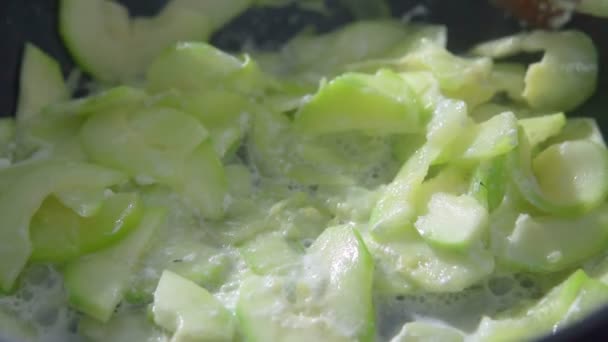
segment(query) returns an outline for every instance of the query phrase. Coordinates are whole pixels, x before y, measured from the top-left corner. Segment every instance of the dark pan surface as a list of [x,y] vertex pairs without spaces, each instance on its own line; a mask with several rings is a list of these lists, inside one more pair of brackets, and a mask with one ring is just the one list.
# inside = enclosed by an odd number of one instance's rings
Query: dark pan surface
[[[17,82],[23,44],[29,40],[59,60],[66,75],[75,67],[57,34],[57,0],[0,0],[0,117],[13,115],[17,96]],[[448,25],[449,47],[452,51],[464,51],[475,43],[523,30],[518,21],[488,4],[488,0],[393,0],[390,5],[394,16],[400,16],[422,2],[429,10],[428,14],[416,17],[412,20]],[[329,16],[304,10],[294,5],[279,9],[252,9],[230,23],[221,31],[215,34],[212,41],[215,45],[228,50],[237,50],[245,40],[252,40],[261,48],[273,48],[284,42],[304,27],[313,25],[320,31],[327,31],[354,19],[337,2],[329,0],[329,6],[332,10]],[[567,27],[583,30],[591,36],[600,50],[600,79],[596,93],[587,103],[570,115],[596,117],[604,134],[608,134],[608,66],[608,21],[584,16],[575,16]],[[602,340],[601,337],[608,335],[608,307],[576,325],[542,341]],[[160,9],[167,0],[121,0],[135,15],[152,15]]]

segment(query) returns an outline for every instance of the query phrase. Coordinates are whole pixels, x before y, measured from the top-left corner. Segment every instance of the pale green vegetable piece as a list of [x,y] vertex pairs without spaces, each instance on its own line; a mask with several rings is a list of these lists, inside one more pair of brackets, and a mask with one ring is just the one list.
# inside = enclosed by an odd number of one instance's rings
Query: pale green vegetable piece
[[[98,79],[105,82],[133,82],[135,78],[142,75],[146,68],[162,50],[181,40],[206,40],[214,29],[213,15],[192,10],[171,1],[156,17],[142,18],[130,18],[127,9],[117,2],[105,0],[62,0],[60,4],[59,17],[59,29],[64,42],[79,65]],[[218,1],[204,1],[205,4]]]
[[[130,112],[121,109],[98,113],[86,121],[81,131],[81,138],[84,149],[91,158],[99,163],[123,170],[140,183],[161,183],[169,186],[183,196],[188,205],[199,211],[208,218],[216,219],[222,216],[224,209],[224,198],[226,190],[226,182],[222,164],[211,143],[207,140],[208,132],[197,119],[178,110],[165,107],[142,107]],[[105,140],[104,144],[98,143]]]
[[259,110],[254,113],[250,135],[250,140],[247,145],[248,151],[256,165],[262,173],[277,176],[282,174],[290,168],[289,162],[286,157],[294,135],[288,118],[284,114],[267,110]]
[[576,11],[583,13],[592,15],[600,17],[608,17],[608,3],[602,0],[580,0],[577,4]]
[[143,103],[147,95],[142,90],[125,86],[120,86],[85,98],[52,104],[46,107],[41,114],[33,117],[26,122],[20,122],[16,140],[17,144],[16,155],[17,160],[28,158],[33,151],[36,157],[60,159],[75,161],[86,161],[87,157],[80,143],[79,132],[83,124],[88,117],[97,113],[104,113],[119,108],[124,111],[132,110]]
[[58,62],[31,43],[27,43],[25,47],[22,63],[19,84],[19,96],[16,115],[19,121],[26,121],[35,115],[39,115],[44,107],[55,102],[67,99],[70,95],[63,78],[62,72]]
[[559,134],[566,125],[566,116],[562,113],[557,113],[557,114],[521,119],[519,120],[519,124],[523,128],[530,146],[534,147],[550,138]]
[[177,91],[171,91],[162,93],[155,97],[155,106],[165,106],[178,109],[193,116],[198,119],[209,132],[211,140],[218,155],[224,158],[229,157],[234,152],[241,142],[250,125],[251,117],[251,109],[252,103],[246,96],[227,90],[210,90],[202,94],[196,94],[190,95],[181,93]]
[[[0,278],[0,290],[7,291],[11,289],[31,254],[32,246],[29,237],[29,221],[46,197],[52,193],[83,187],[106,187],[122,183],[126,180],[122,173],[90,164],[57,162],[51,161],[29,165],[22,168],[15,166],[20,175],[7,185],[0,196],[0,215],[3,219],[3,229],[0,229]],[[0,179],[4,175],[0,169]],[[10,169],[3,170],[10,173]]]
[[223,165],[210,142],[205,142],[198,146],[186,160],[183,167],[183,173],[175,180],[171,182],[172,186],[185,198],[187,204],[207,218],[215,220],[219,219],[223,216],[226,204],[227,181]]
[[104,202],[98,213],[92,217],[81,217],[52,197],[45,200],[30,221],[29,228],[30,239],[33,247],[33,251],[30,257],[31,261],[37,263],[43,262],[60,264],[73,260],[82,255],[100,250],[119,241],[131,232],[139,222],[143,211],[138,195],[134,193],[119,193],[108,197]]
[[303,260],[303,267],[293,276],[282,277],[272,276],[249,276],[242,282],[237,309],[237,315],[244,337],[250,341],[309,341],[310,339],[328,341],[373,341],[375,332],[374,312],[372,302],[373,261],[357,232],[351,226],[340,226],[326,229],[310,248]]
[[425,71],[411,71],[400,73],[401,77],[405,80],[418,97],[418,103],[425,113],[432,113],[436,107],[444,98],[440,91],[439,83],[432,73]]
[[[550,272],[563,270],[575,266],[588,258],[601,252],[608,245],[608,214],[606,205],[603,205],[580,217],[572,218],[559,218],[548,216],[532,216],[528,214],[516,214],[510,219],[501,216],[495,219],[502,221],[492,232],[493,248],[497,251],[497,256],[502,262],[524,270],[535,272]],[[505,227],[500,228],[500,225],[510,225],[510,228]]]
[[[0,160],[5,160],[7,164],[10,164],[12,155],[12,151],[14,147],[12,145],[14,141],[16,128],[15,118],[0,118]],[[0,168],[4,166],[1,166],[2,162],[0,162]]]
[[387,185],[372,212],[370,220],[370,226],[374,235],[382,241],[391,239],[399,235],[411,233],[414,230],[412,225],[416,214],[416,204],[414,200],[416,193],[426,176],[433,159],[438,153],[424,147],[415,152],[406,162],[395,179],[391,183]]
[[583,33],[576,31],[549,32],[545,31],[535,31],[528,34],[520,34],[477,45],[472,51],[476,55],[486,56],[494,58],[502,58],[524,52],[528,53],[541,51],[545,52],[543,59],[539,62],[530,65],[526,73],[523,97],[532,108],[550,111],[568,111],[583,103],[592,95],[595,89],[598,75],[598,56],[592,41]]
[[371,135],[384,135],[398,133],[412,133],[419,132],[423,126],[423,118],[417,104],[417,97],[410,89],[408,85],[399,75],[387,70],[383,70],[373,75],[348,73],[338,77],[321,87],[317,93],[301,107],[294,122],[294,126],[299,130],[307,134],[324,134],[355,130],[359,130]]
[[481,162],[476,169],[470,181],[468,194],[474,197],[477,201],[491,212],[501,204],[504,198],[508,186],[508,175],[505,163],[505,156],[500,156],[490,160]]
[[493,157],[507,153],[517,145],[517,125],[515,115],[511,112],[504,112],[478,125],[473,139],[463,153],[462,158],[467,159],[475,158],[476,159],[489,159]]
[[160,342],[164,340],[164,334],[158,329],[140,312],[133,310],[120,312],[116,314],[106,323],[99,322],[98,320],[85,316],[80,318],[78,325],[78,333],[89,341],[94,342],[105,342],[109,341],[116,342]]
[[359,21],[348,25],[338,30],[318,36],[300,35],[288,42],[281,50],[282,63],[285,63],[285,69],[297,72],[312,72],[322,75],[335,72],[342,65],[352,63],[375,57],[379,57],[393,48],[402,40],[407,38],[405,25],[397,21],[387,20],[379,20],[375,21]]
[[540,153],[534,158],[532,166],[541,190],[552,201],[564,205],[575,205],[580,202],[587,207],[592,208],[605,199],[608,192],[608,151],[604,148],[591,142],[580,141],[569,141],[556,145],[552,145]]
[[[170,207],[168,223],[161,227],[142,262],[142,268],[148,272],[139,272],[132,275],[130,285],[125,296],[125,301],[137,305],[151,302],[159,279],[164,270],[168,270],[201,286],[208,289],[215,289],[223,285],[235,266],[235,254],[232,248],[225,248],[213,245],[213,241],[207,241],[209,230],[202,228],[197,224],[198,218],[193,215],[181,215],[177,212],[182,209],[182,213],[189,213],[180,203],[174,203],[167,191],[159,187],[151,192],[147,192],[142,196],[154,205]],[[152,196],[157,198],[152,200]]]
[[526,69],[524,65],[513,63],[494,63],[491,76],[493,86],[500,92],[504,92],[508,95],[510,99],[517,101],[523,101],[523,94],[525,87],[525,79]]
[[173,89],[188,93],[199,93],[214,89],[236,90],[245,93],[260,93],[264,87],[265,77],[252,59],[245,55],[243,60],[222,51],[206,43],[200,42],[181,42],[158,56],[150,66],[147,72],[147,89],[154,93]]
[[248,267],[255,273],[260,275],[273,274],[275,273],[280,274],[292,269],[299,261],[300,257],[296,251],[289,244],[284,237],[278,234],[271,234],[260,235],[253,240],[247,243],[239,249],[240,253]]
[[413,321],[415,322],[406,323],[398,334],[390,340],[393,342],[465,342],[465,335],[459,330],[440,323],[421,321]]
[[139,108],[130,112],[124,109],[116,109],[96,113],[85,122],[80,133],[81,141],[84,149],[91,159],[99,163],[127,171],[131,176],[166,182],[175,179],[179,171],[179,165],[207,136],[207,131],[195,118],[177,110],[168,108]]
[[516,111],[514,111],[514,106],[512,106],[491,102],[487,102],[477,106],[471,111],[470,115],[473,120],[477,123],[483,122],[488,120],[499,114],[506,112],[514,112],[518,118],[520,114]]
[[494,116],[487,120],[478,124],[471,124],[467,134],[463,134],[455,141],[443,150],[441,155],[435,160],[434,164],[438,164],[456,160],[472,161],[485,160],[501,155],[505,154],[514,149],[518,143],[517,133],[518,131],[517,120],[515,116],[512,112],[504,112]]
[[447,96],[463,100],[472,107],[489,100],[495,94],[496,90],[492,82],[492,59],[488,58],[483,58],[467,59],[453,55],[444,48],[435,44],[427,42],[423,48],[419,48],[414,52],[405,56],[402,60],[400,68],[408,71],[413,70],[424,70],[429,71],[438,79],[441,89]]
[[112,88],[95,93],[83,98],[79,98],[68,101],[55,103],[51,104],[44,109],[44,115],[37,118],[42,123],[49,119],[56,119],[77,116],[87,117],[97,113],[119,108],[125,109],[140,106],[148,100],[148,94],[142,89],[124,85],[120,85]]
[[488,216],[487,210],[475,199],[467,195],[456,196],[444,193],[437,193],[433,195],[428,203],[428,214],[419,217],[414,224],[420,235],[429,243],[439,248],[443,248],[453,250],[465,250],[479,239],[487,226]]
[[[561,216],[572,216],[584,213],[597,206],[605,197],[608,190],[608,179],[605,175],[608,171],[608,153],[604,147],[588,141],[568,141],[548,148],[532,160],[531,147],[524,132],[520,128],[518,147],[508,155],[508,165],[511,178],[524,199],[543,212]],[[555,187],[557,181],[560,185]]]
[[170,271],[164,270],[154,294],[154,303],[152,307],[154,322],[165,329],[173,332],[171,342],[210,341],[232,341],[235,333],[235,322],[233,316],[214,296],[198,285]]
[[415,195],[426,176],[429,168],[442,149],[457,138],[467,123],[466,106],[462,101],[446,100],[439,102],[427,127],[427,143],[413,154],[402,167],[395,178],[385,189],[373,211],[370,220],[370,226],[375,237],[383,241],[392,236],[413,231],[412,224],[416,213],[414,199]]
[[101,188],[96,189],[86,188],[81,189],[73,189],[75,190],[56,192],[54,195],[64,206],[69,208],[82,217],[91,217],[98,213],[98,212],[101,207],[106,196],[110,190]]
[[574,273],[558,286],[553,289],[533,305],[514,314],[495,319],[484,317],[481,321],[475,333],[469,338],[473,341],[508,341],[533,339],[562,328],[569,321],[575,321],[586,314],[590,313],[606,300],[608,293],[608,288],[597,281],[588,277],[583,271],[579,270]]
[[600,146],[607,147],[601,131],[595,118],[585,118],[577,117],[575,118],[568,118],[565,125],[559,135],[555,136],[546,143],[551,144],[555,144],[571,140],[586,140],[595,143]]
[[383,293],[399,295],[421,292],[442,293],[450,293],[459,292],[479,282],[489,276],[494,270],[495,263],[493,255],[478,243],[463,251],[458,252],[432,247],[419,236],[410,236],[399,240],[379,242],[372,237],[366,238],[366,243],[377,264],[376,284]]
[[429,210],[428,206],[429,202],[433,196],[439,193],[450,195],[458,196],[466,192],[469,185],[470,170],[456,166],[446,166],[434,176],[430,177],[430,174],[422,184],[416,194],[415,199],[417,212],[421,215],[427,213]]
[[111,317],[116,307],[122,299],[129,283],[131,274],[135,271],[140,259],[152,240],[157,229],[163,222],[166,212],[162,209],[147,209],[136,229],[120,241],[109,247],[92,254],[86,255],[67,264],[63,270],[65,286],[68,296],[70,306],[83,313],[102,322],[107,322]]
[[381,55],[373,58],[349,63],[342,68],[349,71],[372,72],[385,68],[398,70],[403,62],[402,59],[409,54],[423,48],[428,44],[432,44],[441,47],[446,47],[447,43],[447,30],[445,26],[438,25],[418,24],[408,23],[405,27],[405,37],[398,41],[392,48]]
[[579,291],[577,298],[576,298],[566,314],[561,318],[559,323],[556,326],[557,329],[563,329],[581,321],[597,311],[603,308],[608,301],[608,285],[602,282],[592,278],[587,278],[585,282]]

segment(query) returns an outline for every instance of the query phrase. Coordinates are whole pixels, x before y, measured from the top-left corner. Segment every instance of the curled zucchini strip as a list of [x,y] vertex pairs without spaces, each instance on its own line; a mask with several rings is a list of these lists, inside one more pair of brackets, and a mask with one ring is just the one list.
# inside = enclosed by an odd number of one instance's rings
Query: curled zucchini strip
[[392,236],[414,231],[412,224],[416,213],[416,206],[414,202],[415,195],[425,178],[431,165],[445,147],[457,138],[466,127],[468,120],[466,106],[463,101],[444,99],[437,104],[432,118],[427,126],[426,143],[407,160],[393,181],[387,186],[372,213],[370,221],[370,225],[373,233],[376,238]]
[[604,200],[608,191],[608,153],[604,147],[590,141],[580,140],[568,141],[548,147],[533,159],[532,148],[523,129],[519,129],[519,145],[508,157],[508,163],[512,180],[525,200],[543,212],[561,216],[576,216],[584,213],[595,207]]
[[541,336],[549,331],[555,331],[580,320],[599,308],[608,298],[608,287],[596,280],[587,276],[584,271],[578,270],[544,296],[533,305],[520,311],[497,318],[483,317],[477,329],[470,337],[472,341],[509,341],[533,339]]
[[529,34],[520,34],[481,44],[473,48],[472,53],[476,55],[497,58],[503,58],[517,54],[544,51],[544,56],[541,61],[530,65],[526,73],[523,97],[531,107],[535,109],[553,111],[567,111],[575,108],[586,101],[594,92],[598,75],[598,56],[593,42],[583,33],[575,31],[552,32],[536,31]]

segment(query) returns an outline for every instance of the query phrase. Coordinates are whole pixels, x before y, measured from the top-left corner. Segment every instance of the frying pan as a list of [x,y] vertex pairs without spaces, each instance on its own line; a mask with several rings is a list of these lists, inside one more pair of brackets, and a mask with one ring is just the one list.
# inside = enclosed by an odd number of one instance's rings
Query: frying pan
[[[65,49],[57,33],[58,0],[0,0],[0,116],[11,116],[15,111],[21,53],[25,42],[32,42],[61,62],[65,75],[74,68],[74,63]],[[294,4],[279,8],[259,8],[251,9],[231,22],[212,37],[212,43],[220,48],[231,51],[238,50],[243,43],[253,41],[258,47],[271,49],[280,45],[302,29],[312,25],[320,32],[331,30],[354,19],[337,1],[328,0],[329,15],[306,10]],[[489,4],[489,0],[391,0],[390,4],[393,15],[399,17],[421,3],[428,9],[425,14],[414,16],[411,20],[448,25],[448,46],[451,51],[462,52],[478,42],[522,31],[522,25],[518,20]],[[579,29],[590,35],[600,51],[600,74],[597,92],[588,102],[568,115],[596,117],[604,134],[608,136],[608,68],[604,67],[608,64],[608,21],[576,14],[566,27]],[[599,340],[608,333],[608,307],[605,307],[579,323],[552,336],[543,337],[541,341]],[[121,0],[134,15],[151,15],[157,12],[167,0]]]

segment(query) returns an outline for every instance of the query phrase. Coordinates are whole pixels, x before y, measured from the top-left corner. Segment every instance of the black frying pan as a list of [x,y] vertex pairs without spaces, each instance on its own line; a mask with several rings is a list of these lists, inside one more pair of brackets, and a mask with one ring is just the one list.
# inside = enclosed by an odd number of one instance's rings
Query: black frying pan
[[[66,74],[75,66],[57,34],[57,0],[0,0],[0,117],[14,115],[17,93],[17,83],[22,49],[25,42],[32,42],[60,61]],[[320,31],[326,31],[353,20],[350,14],[335,1],[327,0],[332,14],[324,15],[304,10],[295,5],[271,9],[252,9],[234,20],[212,37],[212,43],[220,48],[235,51],[247,39],[252,39],[259,47],[271,49],[283,43],[304,27],[313,25]],[[428,14],[413,18],[413,20],[447,25],[448,29],[450,50],[460,52],[465,51],[475,43],[521,31],[521,26],[517,20],[489,4],[489,0],[392,0],[390,5],[394,16],[400,16],[422,2],[429,9]],[[584,31],[592,37],[600,51],[600,75],[598,88],[595,95],[584,105],[568,115],[596,117],[604,134],[608,137],[608,66],[608,45],[608,21],[577,14],[567,26]],[[608,334],[608,306],[578,324],[542,341],[600,340]],[[121,0],[135,15],[151,15],[158,11],[167,0]]]

